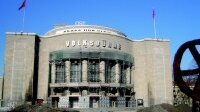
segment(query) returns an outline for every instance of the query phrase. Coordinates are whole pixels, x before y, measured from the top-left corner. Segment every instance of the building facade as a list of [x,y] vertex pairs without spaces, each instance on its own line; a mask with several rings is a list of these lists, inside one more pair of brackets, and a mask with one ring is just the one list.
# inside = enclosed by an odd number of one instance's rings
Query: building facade
[[[174,102],[173,102],[175,106],[183,104],[185,104],[191,107],[192,107],[192,98],[187,96],[185,93],[183,93],[175,82],[173,82],[173,94]],[[196,76],[187,76],[189,77],[184,77],[184,80],[187,86],[192,90],[194,89],[196,81],[198,77]]]
[[[185,104],[191,107],[192,107],[192,98],[189,97],[182,92],[181,92],[180,88],[176,85],[174,85],[173,90],[173,95],[174,101],[173,102],[174,104],[173,105],[177,106],[183,104]],[[191,90],[192,88],[193,90],[194,86],[189,86]]]
[[101,26],[89,25],[69,25],[65,26],[57,26],[41,37],[34,33],[16,33],[10,32],[6,33],[5,69],[4,81],[3,100],[14,102],[34,101],[37,99],[43,99],[45,103],[49,103],[55,107],[89,108],[104,107],[126,107],[132,105],[132,102],[137,101],[142,101],[143,105],[146,106],[163,103],[168,103],[172,104],[173,96],[169,47],[169,41],[167,40],[152,39],[134,40],[129,39],[125,34],[111,28]]

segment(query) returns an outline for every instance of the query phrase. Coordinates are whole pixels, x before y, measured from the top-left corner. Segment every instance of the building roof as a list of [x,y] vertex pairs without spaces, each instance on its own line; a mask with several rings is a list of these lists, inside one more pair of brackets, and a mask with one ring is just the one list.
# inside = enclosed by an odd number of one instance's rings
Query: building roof
[[111,28],[102,26],[92,25],[59,25],[61,26],[57,26],[52,29],[45,34],[44,37],[49,37],[57,35],[67,34],[72,33],[82,33],[87,32],[94,33],[109,34],[118,36],[123,37],[128,37],[125,34],[121,32]]

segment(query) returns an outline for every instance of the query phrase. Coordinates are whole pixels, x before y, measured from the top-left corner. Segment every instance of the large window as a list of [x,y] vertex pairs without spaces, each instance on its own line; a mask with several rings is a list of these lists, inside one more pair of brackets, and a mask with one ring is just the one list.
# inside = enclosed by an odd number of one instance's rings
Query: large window
[[120,72],[121,70],[120,77],[120,81],[119,79],[120,82],[119,83],[125,84],[126,82],[126,78],[127,70],[128,66],[126,65],[124,64],[126,63],[122,64],[121,64],[120,68],[121,66],[120,70],[121,68]]
[[106,65],[105,69],[106,67],[105,81],[107,83],[114,83],[115,82],[114,78],[115,80],[114,67],[114,63],[108,62],[107,61]]
[[97,61],[89,61],[88,68],[89,77],[88,78],[89,82],[100,82],[99,75],[99,62]]
[[126,82],[126,71],[125,66],[126,65],[122,64],[120,66],[120,78],[119,83],[125,84]]
[[71,71],[70,78],[70,82],[81,82],[81,65],[79,61],[72,61],[71,64]]
[[59,63],[61,64],[56,64],[56,77],[55,82],[58,83],[64,83],[65,81],[65,67],[63,63]]

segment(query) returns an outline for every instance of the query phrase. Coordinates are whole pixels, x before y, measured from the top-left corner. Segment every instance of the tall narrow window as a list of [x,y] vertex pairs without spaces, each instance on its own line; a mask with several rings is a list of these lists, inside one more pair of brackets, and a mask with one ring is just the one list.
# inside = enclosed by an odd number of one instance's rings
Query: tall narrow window
[[90,60],[88,69],[89,73],[89,82],[99,82],[100,81],[99,76],[99,62],[95,61],[91,61]]
[[71,71],[70,78],[70,82],[81,82],[81,66],[80,62],[76,61],[72,61],[71,64]]
[[58,83],[64,83],[65,81],[65,68],[63,63],[59,63],[61,64],[56,64],[56,77],[55,82]]
[[120,83],[125,84],[126,82],[126,73],[127,65],[123,64],[122,63],[120,67],[121,67],[120,80],[119,84]]
[[113,82],[112,78],[114,78],[114,69],[113,71],[114,67],[114,64],[109,62],[107,62],[106,65],[106,70],[105,79],[106,81],[104,82],[108,83],[112,83]]

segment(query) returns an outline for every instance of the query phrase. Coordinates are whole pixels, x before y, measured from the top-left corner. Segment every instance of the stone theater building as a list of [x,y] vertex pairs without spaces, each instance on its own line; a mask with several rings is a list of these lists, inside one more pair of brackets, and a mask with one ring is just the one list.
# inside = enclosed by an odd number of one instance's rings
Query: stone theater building
[[34,102],[38,99],[42,100],[46,103],[56,107],[86,108],[109,107],[129,107],[133,104],[135,104],[146,106],[163,103],[172,103],[173,98],[171,68],[170,60],[169,41],[162,39],[152,39],[148,38],[140,40],[129,39],[125,34],[114,29],[102,26],[90,25],[78,25],[56,26],[44,35],[40,36],[34,33],[24,33],[6,32],[5,67],[3,98],[4,101],[14,102],[18,104],[30,101]]

